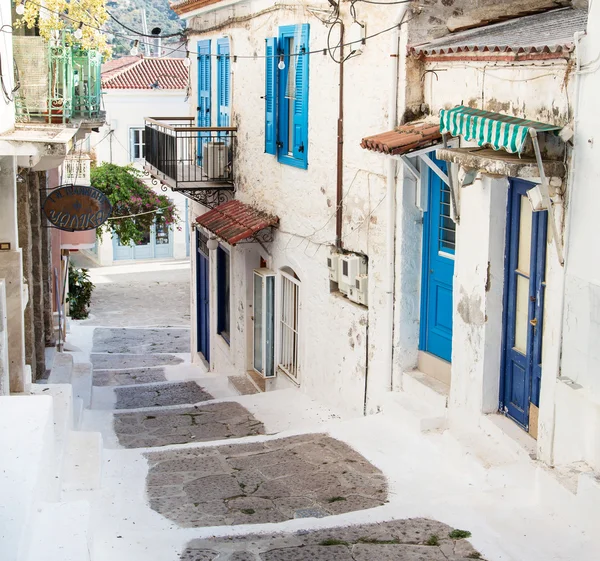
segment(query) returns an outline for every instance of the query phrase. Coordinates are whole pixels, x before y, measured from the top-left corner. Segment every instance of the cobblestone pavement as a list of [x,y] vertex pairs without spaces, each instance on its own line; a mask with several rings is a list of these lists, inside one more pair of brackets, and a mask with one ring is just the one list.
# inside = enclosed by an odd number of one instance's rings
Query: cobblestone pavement
[[113,386],[126,385],[143,384],[166,381],[165,370],[163,367],[150,367],[146,368],[111,370],[94,370],[93,375],[93,385],[98,386]]
[[188,404],[192,404],[213,399],[213,396],[191,380],[190,382],[169,383],[146,386],[130,387],[117,387],[115,390],[117,396],[116,409],[127,409]]
[[127,448],[160,446],[183,443],[207,441],[264,434],[264,425],[258,421],[242,406],[235,402],[221,402],[175,410],[118,414],[114,417],[114,428],[121,445]]
[[195,527],[278,522],[295,518],[321,517],[380,506],[387,501],[387,488],[384,476],[362,456],[343,443],[322,434],[311,434],[256,443],[234,444],[216,447],[166,451],[147,454],[150,466],[147,482],[147,492],[151,508],[183,527]]
[[126,329],[110,328],[95,328],[93,338],[93,353],[131,353],[135,354],[158,353],[188,353],[190,349],[190,329],[142,329],[130,328]]
[[242,561],[465,561],[482,558],[466,539],[456,539],[461,535],[445,524],[427,519],[405,519],[374,524],[309,531],[301,531],[291,534],[277,534],[238,536],[221,539],[193,540],[180,555],[180,561]]
[[93,366],[94,370],[139,368],[146,367],[171,365],[182,364],[183,358],[170,354],[147,354],[143,355],[133,354],[123,354],[97,353],[90,355],[90,360]]

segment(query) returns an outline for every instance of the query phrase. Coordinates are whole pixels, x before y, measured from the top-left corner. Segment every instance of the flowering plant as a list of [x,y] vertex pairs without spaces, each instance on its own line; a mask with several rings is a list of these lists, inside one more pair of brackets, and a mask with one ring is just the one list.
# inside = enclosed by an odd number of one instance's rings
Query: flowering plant
[[117,235],[123,245],[140,243],[158,216],[167,227],[179,224],[179,215],[172,201],[168,197],[156,193],[143,182],[141,172],[132,166],[121,166],[114,164],[105,163],[91,168],[91,185],[105,194],[113,206],[111,218],[98,229],[98,235],[105,231]]

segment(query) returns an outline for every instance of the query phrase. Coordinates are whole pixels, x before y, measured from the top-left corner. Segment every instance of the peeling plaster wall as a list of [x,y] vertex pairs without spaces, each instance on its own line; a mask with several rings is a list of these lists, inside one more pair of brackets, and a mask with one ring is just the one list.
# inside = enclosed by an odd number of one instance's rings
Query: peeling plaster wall
[[[10,92],[14,87],[14,71],[12,38],[10,33],[4,33],[4,37],[0,44],[0,55],[2,62],[2,72],[6,88]],[[10,130],[14,127],[15,121],[15,112],[14,103],[8,103],[3,99],[0,105],[0,133]],[[2,2],[0,5],[0,20],[3,24],[10,25],[12,18],[12,2]]]
[[574,79],[567,61],[517,63],[473,62],[432,62],[424,64],[423,71],[429,71],[424,76],[424,90],[425,100],[433,115],[438,115],[441,109],[447,109],[461,104],[486,110],[514,115],[518,117],[561,125],[565,125],[571,119],[569,103],[574,94]]
[[[547,420],[555,422],[554,462],[560,464],[582,460],[600,470],[600,357],[599,345],[600,337],[600,261],[597,248],[598,180],[600,173],[600,116],[597,109],[600,80],[596,62],[591,64],[581,76],[581,86],[575,143],[573,188],[568,213],[568,244],[566,256],[561,376],[572,380],[574,385],[558,380],[555,387],[556,418]],[[592,3],[587,35],[581,40],[581,62],[584,68],[594,60],[600,49],[600,4]]]
[[483,176],[471,186],[461,189],[460,200],[461,220],[456,229],[456,246],[453,297],[454,303],[452,366],[452,379],[449,404],[451,419],[472,421],[477,419],[482,412],[492,412],[498,409],[502,323],[502,303],[504,284],[504,259],[506,208],[508,182],[506,178]]
[[[391,387],[390,374],[383,371],[383,341],[387,336],[382,321],[386,296],[383,289],[387,264],[385,256],[385,157],[364,151],[360,146],[361,137],[387,130],[390,64],[397,62],[389,56],[391,47],[390,36],[385,34],[367,42],[362,55],[349,60],[345,67],[344,209],[343,232],[345,249],[369,255],[369,309],[357,305],[338,295],[331,294],[326,259],[335,240],[336,165],[339,68],[328,55],[316,54],[310,58],[308,170],[302,170],[278,163],[276,157],[264,153],[264,120],[265,60],[261,58],[232,60],[232,123],[238,127],[238,143],[235,164],[237,199],[280,217],[280,227],[266,257],[273,271],[285,266],[291,267],[301,280],[301,328],[302,362],[301,389],[334,405],[362,413],[365,392],[367,322],[369,326],[369,412],[377,411],[381,396]],[[213,335],[211,365],[215,371],[241,373],[251,366],[250,307],[252,294],[247,290],[252,268],[247,260],[253,250],[240,243],[232,252],[232,320],[236,319],[235,333],[228,348],[220,344],[218,337]],[[323,48],[327,43],[327,27],[303,9],[286,8],[213,33],[190,35],[190,48],[195,50],[199,39],[229,36],[232,55],[254,53],[264,55],[265,38],[277,35],[279,25],[310,23],[310,49]],[[390,26],[390,8],[360,5],[360,18],[366,21],[368,32],[375,32]],[[197,64],[191,64],[191,83],[194,90],[190,103],[190,114],[196,114]],[[247,11],[256,12],[272,5],[265,1],[256,1]],[[216,81],[216,64],[213,58],[213,85]],[[192,216],[200,207],[194,206]]]

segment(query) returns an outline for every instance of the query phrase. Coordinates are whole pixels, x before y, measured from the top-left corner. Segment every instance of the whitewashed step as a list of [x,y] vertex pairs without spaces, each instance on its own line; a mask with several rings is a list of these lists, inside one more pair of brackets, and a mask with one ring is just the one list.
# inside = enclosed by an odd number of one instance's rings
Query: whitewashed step
[[421,400],[433,408],[439,410],[440,414],[444,416],[447,406],[450,387],[442,382],[417,370],[407,372],[403,372],[402,383],[402,390],[407,394]]
[[55,355],[50,374],[48,379],[48,383],[53,384],[60,384],[71,383],[73,367],[73,356],[68,353],[57,353]]
[[74,398],[80,398],[83,402],[84,408],[90,408],[93,388],[93,372],[91,363],[76,363],[73,365],[71,382],[73,387],[73,394]]
[[66,492],[75,491],[87,491],[100,489],[102,473],[102,435],[98,432],[73,431],[70,435],[63,466],[62,490]]
[[448,426],[448,421],[446,411],[434,407],[419,399],[402,392],[390,392],[386,397],[383,406],[383,410],[386,414],[390,415],[406,425],[419,432],[438,431],[444,431]]
[[91,561],[91,544],[90,505],[86,500],[60,503],[41,503],[35,506],[29,524],[31,528],[31,535],[27,555],[21,558],[20,561]]
[[39,500],[55,500],[58,496],[56,473],[51,467],[54,461],[54,430],[52,418],[52,398],[48,396],[37,396],[8,396],[0,397],[0,554],[1,561],[11,561],[20,559],[23,553],[24,544],[28,543],[27,535],[33,502]]
[[78,430],[80,429],[83,416],[84,407],[82,398],[73,398],[73,429]]

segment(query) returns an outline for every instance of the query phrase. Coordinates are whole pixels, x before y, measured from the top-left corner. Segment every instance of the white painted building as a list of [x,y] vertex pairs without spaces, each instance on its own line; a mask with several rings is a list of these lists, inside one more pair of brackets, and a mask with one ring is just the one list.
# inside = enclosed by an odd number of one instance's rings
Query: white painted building
[[[185,102],[188,89],[188,69],[183,58],[146,58],[141,55],[121,57],[103,64],[102,83],[103,104],[106,111],[106,125],[93,135],[90,142],[98,164],[105,162],[121,165],[131,164],[140,169],[144,154],[144,118],[150,116],[178,116],[188,114]],[[124,260],[169,259],[184,259],[189,253],[187,230],[187,199],[178,193],[161,191],[161,185],[145,180],[158,194],[166,194],[176,204],[181,222],[175,227],[160,225],[160,216],[140,245],[121,245],[117,239],[105,234],[95,252],[87,253],[104,266]]]
[[[193,352],[215,372],[237,376],[247,374],[261,390],[292,386],[341,408],[369,414],[385,409],[412,416],[422,429],[478,429],[516,442],[548,465],[582,464],[576,473],[598,468],[597,398],[592,374],[593,356],[561,348],[568,339],[583,340],[568,316],[573,309],[563,294],[571,224],[579,222],[562,211],[577,181],[571,157],[583,175],[594,173],[578,160],[578,130],[574,150],[570,136],[577,98],[576,43],[586,30],[587,7],[556,9],[554,5],[510,5],[514,17],[505,23],[484,25],[495,17],[493,2],[449,6],[439,2],[421,9],[358,4],[357,25],[343,7],[274,5],[258,0],[250,2],[174,2],[190,29],[188,49],[196,59],[191,69],[192,92],[188,123],[213,130],[182,135],[173,122],[155,127],[157,146],[175,145],[181,168],[174,172],[155,150],[145,165],[155,175],[186,187],[198,225],[193,246]],[[506,138],[492,140],[485,126],[477,133],[459,124],[477,119],[487,127],[504,127],[507,116],[516,117]],[[594,281],[590,271],[572,280],[571,290]],[[345,23],[344,54],[332,47],[339,43],[340,20]],[[537,130],[541,159],[536,156],[529,129]],[[217,153],[217,174],[202,165]],[[568,421],[579,400],[578,424]],[[575,305],[594,309],[582,296]],[[190,134],[203,144],[190,148]],[[236,204],[219,205],[235,194]],[[340,143],[343,147],[341,167],[337,165]],[[339,103],[343,78],[343,116]],[[449,34],[450,28],[473,28]],[[442,130],[449,144],[442,147]]]

